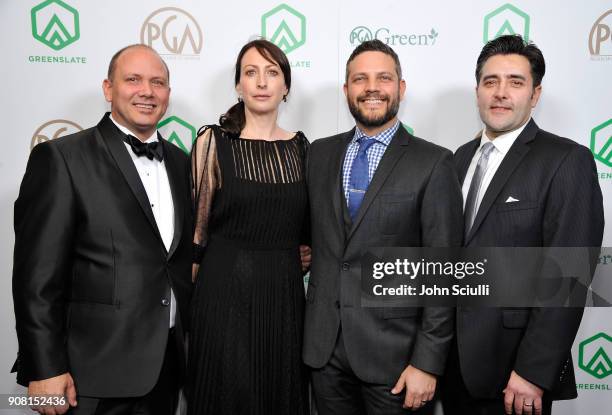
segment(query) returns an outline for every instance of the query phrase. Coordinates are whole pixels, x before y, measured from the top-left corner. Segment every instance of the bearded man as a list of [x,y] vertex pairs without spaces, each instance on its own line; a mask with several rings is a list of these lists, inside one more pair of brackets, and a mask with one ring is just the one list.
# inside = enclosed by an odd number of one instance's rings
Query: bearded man
[[461,190],[454,168],[452,153],[448,150],[411,135],[401,125],[397,115],[406,87],[398,57],[392,49],[379,40],[365,41],[353,51],[347,62],[344,92],[357,126],[348,132],[314,141],[310,149],[307,176],[310,200],[312,245],[312,265],[307,297],[303,355],[305,363],[312,368],[312,383],[319,414],[405,414],[407,407],[420,414],[433,412],[432,400],[438,377],[443,373],[453,334],[453,309],[420,307],[406,308],[361,308],[361,257],[368,247],[403,246],[445,247],[461,245],[463,228]]

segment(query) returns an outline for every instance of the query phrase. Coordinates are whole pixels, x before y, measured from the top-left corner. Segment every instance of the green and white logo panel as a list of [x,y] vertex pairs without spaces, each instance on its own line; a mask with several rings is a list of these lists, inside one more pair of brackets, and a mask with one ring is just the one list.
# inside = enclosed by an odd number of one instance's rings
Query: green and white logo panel
[[287,54],[288,54],[306,43],[306,17],[295,9],[283,3],[263,14],[261,20],[261,34],[263,38],[267,39],[276,45]]
[[485,43],[498,37],[505,35],[510,35],[517,34],[522,36],[525,41],[529,41],[530,23],[530,18],[528,14],[511,4],[507,3],[487,14],[484,19],[483,42]]
[[32,35],[37,40],[56,51],[58,51],[80,39],[79,15],[78,11],[66,3],[60,0],[46,0],[31,9],[31,17]]
[[191,124],[176,116],[171,116],[159,122],[157,127],[163,137],[169,141],[169,142],[174,144],[186,153],[189,154],[191,150],[192,144],[196,137],[196,129]]
[[593,336],[582,341],[579,346],[579,360],[578,364],[581,369],[598,379],[602,379],[612,374],[612,362],[610,359],[610,353],[612,353],[612,338],[605,333],[601,332]]
[[355,46],[367,41],[377,39],[388,45],[393,47],[402,46],[434,46],[437,38],[439,34],[434,27],[431,30],[420,33],[399,33],[389,28],[385,27],[376,28],[372,29],[366,26],[356,26],[351,32],[349,36],[349,42]]
[[591,130],[590,143],[590,148],[596,160],[608,167],[612,168],[612,118],[595,127]]

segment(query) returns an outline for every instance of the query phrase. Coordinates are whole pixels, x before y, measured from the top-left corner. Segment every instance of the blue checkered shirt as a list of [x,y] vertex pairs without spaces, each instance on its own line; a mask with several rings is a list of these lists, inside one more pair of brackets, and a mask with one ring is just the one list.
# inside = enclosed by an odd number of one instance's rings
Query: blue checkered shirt
[[[371,182],[379,163],[382,158],[387,147],[400,126],[399,119],[393,126],[372,137],[367,137],[377,141],[369,147],[367,151],[368,165],[368,183]],[[355,133],[346,152],[343,168],[343,187],[345,199],[348,207],[349,193],[349,188],[350,176],[353,163],[359,148],[358,140],[368,136],[356,126]]]

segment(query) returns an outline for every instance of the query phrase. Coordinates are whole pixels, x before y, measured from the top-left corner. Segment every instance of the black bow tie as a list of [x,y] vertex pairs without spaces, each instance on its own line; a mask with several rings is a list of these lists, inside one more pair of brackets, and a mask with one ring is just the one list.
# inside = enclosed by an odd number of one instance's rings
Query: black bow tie
[[159,161],[163,161],[163,149],[161,143],[157,141],[149,143],[144,143],[137,138],[131,135],[127,135],[124,139],[125,142],[129,144],[133,151],[136,156],[146,156],[150,160],[156,159]]

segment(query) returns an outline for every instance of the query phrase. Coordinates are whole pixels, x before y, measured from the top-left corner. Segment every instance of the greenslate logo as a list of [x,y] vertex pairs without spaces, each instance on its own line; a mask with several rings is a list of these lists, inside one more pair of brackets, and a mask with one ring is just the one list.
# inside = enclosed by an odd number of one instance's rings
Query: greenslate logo
[[31,19],[32,33],[33,37],[42,43],[51,48],[58,51],[80,39],[79,16],[78,11],[61,0],[46,0],[31,9]]
[[191,150],[192,144],[196,138],[196,129],[191,124],[176,116],[170,116],[164,120],[160,121],[157,127],[164,138],[166,138],[169,142],[174,144],[186,153],[188,154]]
[[287,54],[305,44],[306,38],[306,17],[296,10],[288,5],[283,3],[262,15],[261,22],[261,34],[263,38],[267,39],[276,45]]
[[525,41],[529,41],[530,21],[529,15],[511,4],[507,3],[486,15],[484,21],[483,42],[485,43],[498,37],[504,35],[510,35],[517,34],[522,36]]
[[590,149],[593,154],[595,159],[607,166],[612,168],[612,118],[595,127],[591,130]]
[[612,362],[607,352],[612,350],[612,338],[605,333],[601,332],[593,336],[582,341],[579,346],[579,367],[586,372],[599,379],[602,379],[612,374]]

